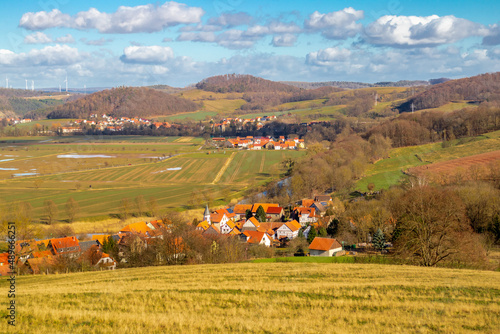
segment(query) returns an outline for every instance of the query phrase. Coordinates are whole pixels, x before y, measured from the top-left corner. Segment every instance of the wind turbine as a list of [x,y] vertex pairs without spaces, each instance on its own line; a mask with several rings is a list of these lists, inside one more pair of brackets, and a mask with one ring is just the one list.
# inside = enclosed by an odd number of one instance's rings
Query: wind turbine
[[68,93],[68,80],[66,75],[66,78],[64,82],[66,83],[66,93]]
[[25,79],[26,86],[25,90],[28,90],[28,85],[27,81],[29,80]]
[[6,75],[6,89],[10,88],[9,87],[8,82],[8,78]]
[[32,88],[31,86],[33,92],[34,90],[34,80],[32,80]]

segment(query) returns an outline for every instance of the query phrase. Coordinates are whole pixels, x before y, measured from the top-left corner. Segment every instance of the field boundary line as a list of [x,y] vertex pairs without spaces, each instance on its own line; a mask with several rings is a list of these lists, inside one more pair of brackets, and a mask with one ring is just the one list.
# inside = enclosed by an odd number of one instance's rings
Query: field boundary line
[[266,156],[265,152],[266,154],[265,150],[262,155],[261,164],[260,163],[259,173],[262,173],[264,169],[265,163],[265,154]]
[[220,179],[224,173],[227,169],[229,165],[233,159],[236,153],[237,152],[233,152],[229,158],[227,160],[219,172],[216,176],[212,183],[212,184],[216,184]]

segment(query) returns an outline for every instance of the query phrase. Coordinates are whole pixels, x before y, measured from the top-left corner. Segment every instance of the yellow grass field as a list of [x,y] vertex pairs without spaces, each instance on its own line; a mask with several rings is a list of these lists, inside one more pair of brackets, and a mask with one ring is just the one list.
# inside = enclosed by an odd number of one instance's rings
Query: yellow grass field
[[[363,264],[289,263],[243,263],[238,264],[204,265],[137,268],[112,271],[40,276],[18,276],[16,289],[17,323],[16,328],[8,328],[5,307],[1,310],[0,332],[37,333],[309,333],[497,333],[500,326],[500,272]],[[7,282],[3,279],[0,284],[2,305],[7,303]]]

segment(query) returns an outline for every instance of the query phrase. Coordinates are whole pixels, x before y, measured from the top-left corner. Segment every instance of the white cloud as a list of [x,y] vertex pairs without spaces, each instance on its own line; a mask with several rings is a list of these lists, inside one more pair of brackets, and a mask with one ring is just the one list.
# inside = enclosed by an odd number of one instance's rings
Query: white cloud
[[67,34],[67,35],[57,38],[56,38],[55,42],[58,43],[68,43],[68,44],[76,42],[75,41],[71,34]]
[[85,38],[81,38],[80,40],[87,45],[96,46],[102,46],[113,41],[112,39],[106,39],[103,37],[99,38],[101,39],[93,40],[88,40]]
[[0,49],[0,64],[5,65],[10,65],[14,63],[17,57],[17,55],[13,52],[9,50],[4,49]]
[[[290,34],[302,31],[300,27],[294,23],[286,23],[277,21],[273,21],[266,25],[255,25],[250,27],[246,30],[233,29],[229,29],[217,34],[211,31],[203,31],[195,32],[190,29],[180,29],[184,31],[177,37],[177,41],[185,41],[202,42],[215,43],[221,46],[231,49],[242,49],[254,47],[255,42],[268,35],[276,34],[280,34],[280,36],[275,36],[271,45],[280,46],[292,46],[296,39],[296,36]],[[199,26],[198,28],[202,29],[205,27]]]
[[278,35],[274,36],[271,44],[276,47],[290,47],[294,45],[297,40],[297,36],[293,34],[281,34],[283,35]]
[[159,64],[164,63],[170,59],[172,59],[174,56],[173,50],[169,47],[155,46],[130,46],[125,48],[123,54],[120,58],[123,62],[127,63],[146,64]]
[[425,17],[409,16],[397,16],[387,15],[381,17],[374,22],[368,25],[365,29],[365,40],[371,44],[392,46],[395,47],[412,47],[432,46],[451,43],[472,36],[485,36],[488,30],[482,25],[461,18],[457,18],[451,15],[441,17],[434,15]]
[[489,31],[487,35],[483,39],[483,45],[499,45],[500,43],[500,25],[496,24],[494,24],[489,27]]
[[42,30],[50,28],[59,27],[69,27],[71,24],[71,16],[67,14],[63,14],[60,10],[54,9],[50,12],[42,11],[37,13],[29,12],[24,14],[20,19],[19,26],[31,30]]
[[183,32],[178,36],[177,41],[184,41],[203,42],[215,42],[217,39],[216,35],[212,32]]
[[217,35],[212,32],[184,32],[180,34],[176,40],[179,41],[186,41],[201,42],[216,43],[221,46],[231,49],[238,49],[251,48],[260,37],[261,36],[246,35],[244,31],[235,29],[231,29],[223,32]]
[[252,17],[248,14],[244,12],[240,12],[236,13],[222,13],[219,17],[211,18],[207,21],[208,25],[228,27],[233,27],[241,25],[247,25],[252,21]]
[[80,61],[81,57],[78,49],[64,45],[58,45],[52,46],[47,46],[40,50],[35,49],[30,51],[24,58],[24,63],[30,65],[58,66],[73,64]]
[[36,32],[34,33],[26,36],[24,40],[25,45],[26,44],[39,44],[60,43],[67,44],[75,42],[74,38],[69,34],[59,37],[54,40],[49,36],[41,32]]
[[96,29],[102,33],[128,33],[151,32],[161,31],[165,28],[182,24],[188,24],[200,22],[201,18],[204,14],[203,9],[198,7],[190,7],[184,4],[171,1],[159,6],[151,4],[132,7],[120,6],[115,13],[105,13],[91,7],[88,11],[80,12],[73,16],[63,13],[56,8],[50,12],[43,11],[35,13],[29,12],[24,14],[21,18],[19,26],[31,30],[41,30],[56,27],[72,28],[81,30]]
[[362,27],[361,23],[356,22],[364,18],[364,12],[361,10],[356,10],[351,7],[349,7],[342,10],[323,14],[317,11],[316,11],[309,16],[309,19],[305,20],[304,25],[309,31],[321,31],[321,33],[325,38],[332,39],[345,39],[349,37],[353,37],[361,31]]
[[41,32],[35,32],[34,34],[28,35],[24,38],[24,43],[27,44],[44,44],[53,43],[52,38]]
[[351,51],[344,48],[333,47],[331,48],[322,49],[316,52],[309,53],[306,57],[306,63],[311,65],[326,66],[330,66],[339,63],[347,61],[351,55]]

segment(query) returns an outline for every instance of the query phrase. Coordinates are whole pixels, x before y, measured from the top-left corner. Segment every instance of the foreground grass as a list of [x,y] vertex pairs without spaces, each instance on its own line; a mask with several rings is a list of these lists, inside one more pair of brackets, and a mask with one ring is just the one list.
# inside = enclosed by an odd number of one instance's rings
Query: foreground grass
[[[18,308],[16,330],[20,333],[163,333],[224,333],[228,332],[249,333],[348,333],[362,332],[373,333],[401,332],[424,333],[494,333],[500,327],[500,273],[405,266],[314,263],[245,263],[237,264],[137,268],[107,272],[96,272],[58,275],[18,277],[16,303]],[[1,319],[0,332],[7,332],[6,319]],[[7,281],[1,280],[0,289],[7,290]],[[6,305],[7,293],[2,293],[2,304]]]

